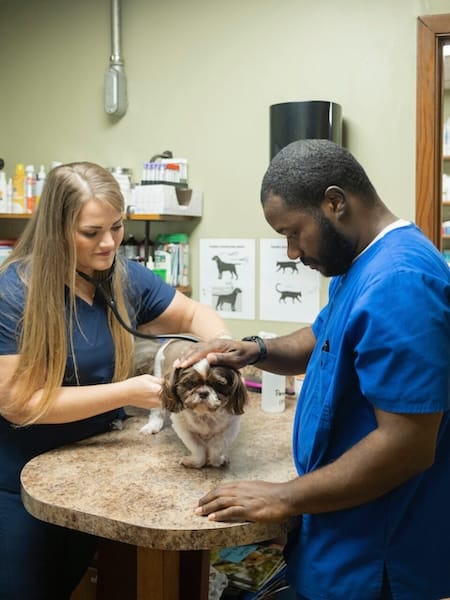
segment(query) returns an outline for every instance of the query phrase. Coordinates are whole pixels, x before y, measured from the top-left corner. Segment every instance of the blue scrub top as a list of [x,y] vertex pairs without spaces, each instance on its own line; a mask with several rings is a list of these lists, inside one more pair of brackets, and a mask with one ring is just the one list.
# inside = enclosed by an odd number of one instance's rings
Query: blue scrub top
[[[18,493],[20,489],[19,472],[31,458],[45,451],[109,430],[117,418],[124,418],[124,410],[115,410],[86,419],[66,424],[46,425],[35,425],[22,428],[14,427],[0,415],[0,489]],[[92,306],[76,297],[78,323],[74,320],[74,344],[80,385],[111,383],[114,371],[114,348],[108,322],[105,302],[97,292]],[[133,261],[126,261],[129,283],[127,298],[130,306],[135,313],[133,320],[135,326],[148,322],[159,316],[169,306],[176,292],[147,268]],[[19,322],[23,313],[25,298],[25,288],[17,273],[17,265],[11,265],[0,277],[0,355],[14,355],[18,353]],[[77,385],[71,354],[68,348],[68,360],[63,385]]]
[[303,515],[300,528],[294,533],[288,561],[289,579],[299,594],[314,600],[367,600],[379,598],[384,568],[388,575],[395,600],[433,600],[450,595],[450,270],[435,248],[413,224],[392,231],[376,242],[357,259],[346,274],[331,280],[328,305],[322,310],[313,326],[317,342],[309,363],[296,411],[293,436],[293,449],[296,466],[300,475],[313,471],[333,461],[376,428],[374,407],[388,412],[420,414],[444,411],[444,415],[438,438],[435,462],[432,467],[379,499],[355,508],[327,513]]

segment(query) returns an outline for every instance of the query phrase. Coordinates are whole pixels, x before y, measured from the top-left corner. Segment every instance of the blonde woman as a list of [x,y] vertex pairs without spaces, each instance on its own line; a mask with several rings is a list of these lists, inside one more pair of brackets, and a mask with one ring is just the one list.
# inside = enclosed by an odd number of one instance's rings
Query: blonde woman
[[120,325],[95,287],[82,275],[107,281],[113,292],[118,309],[127,324],[149,333],[190,333],[206,340],[224,334],[225,324],[213,310],[178,293],[142,265],[119,257],[117,252],[123,238],[123,199],[118,185],[110,173],[94,163],[79,162],[59,166],[50,171],[37,209],[13,252],[0,269],[0,599],[61,600],[69,598],[95,552],[96,541],[93,537],[43,523],[30,516],[21,504],[19,476],[22,467],[31,457],[55,447],[106,431],[125,416],[123,405],[151,408],[159,405],[160,380],[150,375],[131,376],[134,337]]

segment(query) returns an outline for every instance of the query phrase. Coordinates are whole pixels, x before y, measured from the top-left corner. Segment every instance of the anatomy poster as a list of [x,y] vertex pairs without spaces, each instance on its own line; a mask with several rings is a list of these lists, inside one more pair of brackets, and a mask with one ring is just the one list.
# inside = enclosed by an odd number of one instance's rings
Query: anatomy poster
[[320,309],[320,276],[318,272],[304,266],[298,259],[294,260],[289,259],[287,255],[287,242],[283,239],[260,239],[260,320],[290,321],[298,323],[313,323]]
[[254,307],[255,303],[255,241],[251,239],[200,239],[200,301],[213,307],[225,318],[246,319],[255,319],[255,313]]

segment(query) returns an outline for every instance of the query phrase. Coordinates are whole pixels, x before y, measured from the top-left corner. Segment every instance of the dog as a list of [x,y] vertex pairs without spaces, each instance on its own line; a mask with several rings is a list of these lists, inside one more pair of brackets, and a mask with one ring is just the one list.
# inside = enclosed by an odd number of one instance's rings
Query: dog
[[240,288],[234,288],[231,293],[225,294],[217,294],[216,310],[222,310],[223,304],[230,304],[231,311],[235,311],[236,302],[238,294],[243,292]]
[[279,289],[279,285],[278,283],[275,287],[276,291],[280,294],[279,301],[279,302],[283,301],[283,303],[286,303],[286,298],[291,298],[293,304],[296,300],[297,301],[301,303],[302,292],[300,291],[281,290]]
[[[181,464],[186,467],[199,469],[205,466],[222,467],[229,464],[229,450],[239,431],[240,417],[244,411],[244,407],[248,399],[248,392],[240,372],[232,368],[221,366],[210,366],[205,359],[189,368],[183,369],[174,366],[174,361],[187,351],[196,342],[168,339],[158,350],[154,358],[154,375],[163,378],[161,397],[162,409],[151,409],[149,416],[148,423],[140,430],[144,433],[156,433],[163,428],[166,415],[170,414],[173,429],[192,455],[181,458]],[[140,344],[141,363],[145,345]],[[139,356],[135,361],[139,364]]]
[[276,272],[280,271],[281,269],[282,273],[284,273],[286,269],[290,269],[292,274],[294,273],[298,273],[298,270],[297,265],[298,265],[300,261],[277,261],[276,265],[277,267]]
[[228,263],[221,260],[219,256],[216,255],[211,258],[216,262],[218,273],[218,278],[222,280],[222,274],[227,271],[230,272],[231,278],[235,278],[238,279],[238,275],[236,269],[236,265],[233,263]]

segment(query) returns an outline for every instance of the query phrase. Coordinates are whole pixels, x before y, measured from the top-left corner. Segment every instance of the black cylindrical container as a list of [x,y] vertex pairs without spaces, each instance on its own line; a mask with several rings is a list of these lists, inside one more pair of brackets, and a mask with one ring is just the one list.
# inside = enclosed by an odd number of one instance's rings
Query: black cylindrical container
[[275,104],[270,107],[270,155],[271,159],[285,146],[294,141],[301,139],[327,139],[342,144],[342,110],[340,105],[329,101],[300,101]]

